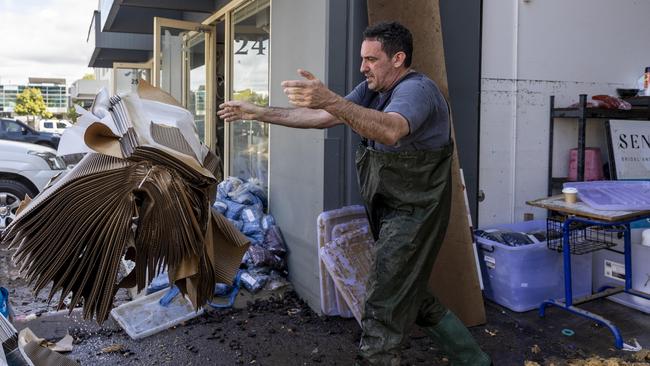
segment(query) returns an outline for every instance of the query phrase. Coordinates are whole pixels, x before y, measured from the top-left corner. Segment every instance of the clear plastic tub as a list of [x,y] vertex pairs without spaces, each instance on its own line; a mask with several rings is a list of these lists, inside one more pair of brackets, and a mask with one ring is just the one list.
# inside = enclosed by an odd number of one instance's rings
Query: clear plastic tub
[[[332,240],[332,230],[336,225],[349,222],[353,220],[367,218],[366,212],[364,206],[358,205],[354,205],[323,212],[318,216],[317,223],[318,244],[319,250]],[[321,310],[323,314],[333,316],[337,315],[343,317],[351,318],[353,314],[343,297],[336,288],[333,280],[327,270],[323,262],[319,258],[320,282],[320,288]]]
[[111,315],[132,339],[140,339],[154,334],[200,315],[203,313],[204,309],[195,310],[191,302],[183,295],[179,294],[170,302],[168,306],[160,306],[159,301],[168,291],[159,291],[119,306],[111,310]]
[[[546,242],[537,243],[519,246],[509,246],[476,236],[477,247],[482,276],[484,283],[484,294],[486,298],[519,313],[537,308],[544,301],[550,299],[559,299],[564,297],[564,282],[562,254],[548,249]],[[592,261],[591,254],[572,256],[572,286],[574,298],[582,297],[591,294],[592,278],[591,271]],[[526,232],[545,230],[546,226],[546,220],[535,220],[521,223],[497,225],[482,230],[496,229]]]

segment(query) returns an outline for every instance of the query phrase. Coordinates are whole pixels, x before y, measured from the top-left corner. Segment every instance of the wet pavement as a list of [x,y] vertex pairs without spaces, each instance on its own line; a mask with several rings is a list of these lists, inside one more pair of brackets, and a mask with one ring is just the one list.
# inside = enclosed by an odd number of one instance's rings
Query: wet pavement
[[[94,320],[83,320],[78,309],[70,315],[66,312],[53,312],[44,294],[34,299],[26,284],[6,260],[7,252],[0,249],[0,282],[11,290],[10,299],[16,311],[16,328],[29,327],[37,336],[56,341],[67,333],[74,337],[74,350],[67,356],[85,365],[352,365],[360,335],[360,329],[355,320],[336,317],[323,317],[316,314],[289,288],[278,292],[252,297],[244,291],[239,295],[236,309],[209,309],[202,315],[180,325],[140,340],[132,340],[111,318],[100,326]],[[553,308],[548,308],[546,317],[540,318],[536,311],[515,313],[491,302],[485,302],[488,324],[471,328],[472,332],[484,350],[492,356],[495,365],[534,365],[534,361],[541,365],[625,365],[650,365],[650,358],[644,362],[642,353],[625,352],[614,349],[613,337],[607,329],[590,320]],[[641,345],[650,348],[650,316],[604,299],[582,305],[585,309],[604,315],[619,326],[626,342],[636,338]],[[449,361],[426,336],[415,329],[405,343],[403,355],[403,365],[449,365]],[[593,356],[616,359],[608,363],[569,362],[573,359],[585,359]],[[118,293],[117,304],[127,301],[126,291]],[[570,329],[575,333],[571,336],[563,335],[562,329]]]

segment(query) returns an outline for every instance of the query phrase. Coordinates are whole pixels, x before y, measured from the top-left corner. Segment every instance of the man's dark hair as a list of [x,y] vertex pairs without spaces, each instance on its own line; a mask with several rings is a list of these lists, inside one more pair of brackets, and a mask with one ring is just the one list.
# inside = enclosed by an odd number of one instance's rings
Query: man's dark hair
[[397,22],[381,22],[367,27],[363,34],[364,39],[374,39],[381,42],[383,51],[390,57],[394,56],[397,52],[402,51],[406,54],[405,65],[407,67],[411,66],[413,47],[412,33],[405,27]]

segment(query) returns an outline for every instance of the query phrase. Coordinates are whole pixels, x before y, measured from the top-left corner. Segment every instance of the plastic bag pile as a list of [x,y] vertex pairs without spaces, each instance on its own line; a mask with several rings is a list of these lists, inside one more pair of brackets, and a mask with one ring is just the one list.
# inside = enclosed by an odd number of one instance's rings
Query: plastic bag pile
[[287,250],[280,231],[272,215],[266,214],[268,201],[265,191],[259,180],[252,178],[245,182],[237,177],[228,177],[217,186],[217,198],[213,206],[216,210],[222,214],[243,234],[250,240],[251,244],[244,257],[242,263],[246,270],[242,274],[241,283],[249,291],[256,292],[263,288],[271,280],[286,277],[286,256]]
[[[217,282],[228,283],[235,277],[250,241],[213,207],[217,184],[222,178],[220,158],[200,142],[191,113],[176,104],[173,98],[160,90],[141,83],[137,93],[111,97],[104,90],[98,94],[90,111],[81,110],[77,125],[66,130],[61,140],[58,154],[86,153],[85,158],[70,171],[56,180],[31,201],[25,199],[16,218],[3,234],[2,243],[17,248],[14,258],[37,293],[51,282],[50,299],[60,291],[59,308],[67,306],[70,310],[82,303],[84,318],[95,317],[100,323],[108,317],[117,288],[137,286],[140,291],[164,268],[168,268],[170,281],[188,296],[197,309],[211,299]],[[133,260],[136,266],[130,273],[120,276],[119,265],[122,258]]]

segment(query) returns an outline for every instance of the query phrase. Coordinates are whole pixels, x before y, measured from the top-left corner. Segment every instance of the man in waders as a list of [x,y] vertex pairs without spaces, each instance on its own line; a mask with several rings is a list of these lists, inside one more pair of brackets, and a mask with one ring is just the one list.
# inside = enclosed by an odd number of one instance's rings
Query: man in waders
[[422,74],[410,69],[412,54],[412,34],[403,26],[395,22],[378,24],[365,29],[361,50],[361,71],[367,79],[344,98],[331,91],[308,71],[297,70],[304,80],[283,81],[284,91],[295,108],[260,107],[247,102],[233,101],[222,104],[218,115],[227,122],[242,120],[256,120],[296,128],[326,128],[345,123],[364,139],[355,156],[361,192],[368,212],[371,230],[376,241],[373,266],[368,280],[360,346],[357,365],[400,365],[400,346],[413,323],[419,325],[448,355],[452,365],[488,366],[491,360],[480,348],[462,322],[428,291],[428,280],[447,227],[451,202],[451,160],[453,148],[450,138],[449,110],[445,100],[434,82]]

